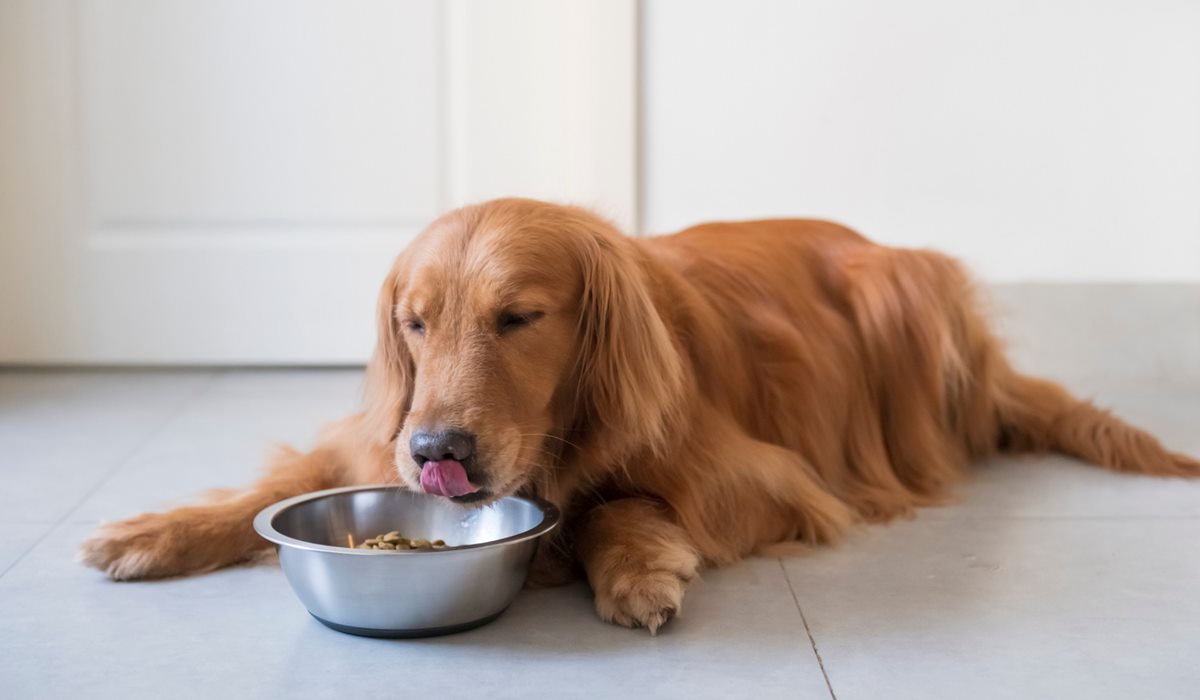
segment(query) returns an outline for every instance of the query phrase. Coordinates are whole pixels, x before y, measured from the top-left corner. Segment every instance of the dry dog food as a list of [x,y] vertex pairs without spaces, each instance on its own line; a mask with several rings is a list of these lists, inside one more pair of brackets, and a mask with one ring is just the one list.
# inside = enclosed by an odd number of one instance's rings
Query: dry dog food
[[[404,538],[398,531],[391,531],[368,539],[355,547],[361,549],[394,550],[428,550],[439,549],[447,547],[446,543],[440,539],[433,540]],[[352,535],[348,535],[349,547],[355,548]]]

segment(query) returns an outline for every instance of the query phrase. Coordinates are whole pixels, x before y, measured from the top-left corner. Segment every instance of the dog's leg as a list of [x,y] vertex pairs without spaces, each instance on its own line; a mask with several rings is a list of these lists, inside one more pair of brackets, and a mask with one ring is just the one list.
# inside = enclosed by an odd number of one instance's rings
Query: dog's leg
[[213,503],[184,507],[161,513],[149,513],[105,525],[80,547],[79,560],[103,571],[115,580],[148,579],[209,571],[241,562],[270,547],[253,531],[252,520],[259,510],[279,500],[320,489],[378,479],[366,463],[373,457],[363,452],[347,453],[347,446],[334,440],[305,455],[288,449],[277,457],[264,477],[247,490]]
[[575,548],[595,594],[596,611],[602,619],[628,627],[644,627],[653,635],[667,621],[679,613],[686,588],[698,572],[701,563],[700,556],[683,529],[673,520],[667,507],[647,498],[625,498],[606,503],[589,512],[579,531]]
[[[685,590],[702,565],[726,565],[767,544],[797,540],[814,546],[835,541],[856,521],[853,510],[838,498],[799,453],[751,438],[731,420],[715,411],[701,409],[694,417],[694,440],[682,442],[670,463],[644,462],[637,467],[641,492],[659,494],[659,498],[630,497],[609,501],[589,511],[578,523],[574,549],[594,591],[596,610],[602,619],[631,627],[644,627],[654,632],[679,611]],[[692,464],[691,473],[679,473],[677,464]]]

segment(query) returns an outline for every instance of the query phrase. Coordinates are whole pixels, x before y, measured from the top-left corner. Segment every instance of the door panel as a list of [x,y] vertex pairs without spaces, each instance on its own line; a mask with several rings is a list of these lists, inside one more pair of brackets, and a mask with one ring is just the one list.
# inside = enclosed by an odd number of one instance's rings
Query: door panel
[[363,362],[373,345],[375,294],[395,254],[441,211],[480,198],[510,195],[576,200],[596,206],[627,225],[635,211],[635,1],[583,0],[568,7],[549,0],[518,0],[497,9],[470,1],[161,0],[16,0],[0,4],[0,152],[0,362],[40,364],[322,364]]
[[402,3],[236,0],[183,3],[142,0],[135,2],[83,2],[79,20],[81,111],[90,215],[98,226],[172,229],[235,225],[246,228],[301,222],[309,232],[324,225],[401,225],[428,220],[438,209],[438,117],[436,17],[432,1]]

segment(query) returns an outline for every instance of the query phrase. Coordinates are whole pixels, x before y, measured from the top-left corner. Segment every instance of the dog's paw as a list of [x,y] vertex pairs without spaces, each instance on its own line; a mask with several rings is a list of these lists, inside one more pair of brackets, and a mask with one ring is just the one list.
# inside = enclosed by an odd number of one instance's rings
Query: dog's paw
[[197,535],[184,518],[168,513],[151,513],[104,525],[90,538],[81,544],[77,557],[80,562],[103,571],[113,580],[122,581],[167,577],[196,571]]
[[685,591],[690,581],[690,576],[685,577],[673,571],[660,570],[626,571],[613,576],[610,582],[596,591],[595,602],[597,613],[603,620],[631,628],[644,628],[654,635],[668,621],[680,613]]

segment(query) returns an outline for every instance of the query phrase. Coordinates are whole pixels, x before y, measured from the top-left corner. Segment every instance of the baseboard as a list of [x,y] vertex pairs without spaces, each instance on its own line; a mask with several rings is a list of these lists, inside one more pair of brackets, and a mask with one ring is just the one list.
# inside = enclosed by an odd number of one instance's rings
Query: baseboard
[[[1200,284],[1074,283],[1008,283],[983,286],[988,312],[1016,365],[1027,371],[1065,379],[1103,375],[1164,380],[1200,380]],[[29,363],[25,369],[63,369],[63,365]],[[111,364],[86,369],[114,368]],[[127,368],[147,365],[116,365]],[[346,367],[340,364],[315,366]],[[161,368],[173,365],[156,364]]]

